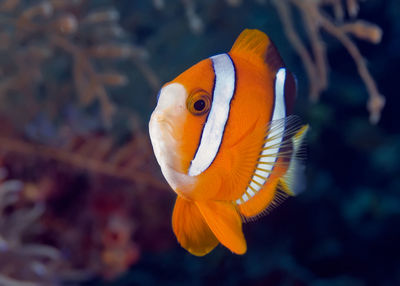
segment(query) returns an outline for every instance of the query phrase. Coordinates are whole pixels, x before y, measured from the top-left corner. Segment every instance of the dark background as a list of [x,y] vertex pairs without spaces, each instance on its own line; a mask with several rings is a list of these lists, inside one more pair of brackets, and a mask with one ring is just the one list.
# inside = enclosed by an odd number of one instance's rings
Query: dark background
[[[246,28],[257,28],[267,33],[277,46],[288,68],[297,75],[299,90],[295,113],[311,126],[307,141],[307,192],[288,200],[269,215],[243,226],[248,246],[247,254],[239,257],[220,245],[207,256],[200,258],[191,255],[178,245],[173,235],[170,222],[175,196],[168,188],[142,187],[134,181],[129,183],[106,179],[80,169],[72,172],[70,167],[57,167],[57,174],[50,172],[55,160],[28,159],[25,155],[2,153],[4,164],[11,172],[12,178],[37,182],[42,177],[57,178],[58,186],[54,188],[68,194],[71,188],[78,191],[78,196],[62,195],[45,199],[47,209],[54,209],[46,216],[63,218],[70,229],[74,229],[75,222],[71,223],[70,212],[79,217],[82,211],[88,212],[87,202],[100,190],[100,197],[115,202],[110,212],[123,213],[127,222],[135,221],[135,231],[127,235],[135,244],[136,257],[125,264],[122,270],[107,274],[107,263],[101,267],[91,267],[86,258],[102,260],[105,256],[82,252],[74,252],[75,262],[71,268],[87,268],[91,274],[77,283],[75,277],[64,279],[66,285],[240,285],[385,286],[400,285],[400,133],[398,84],[400,56],[400,1],[363,0],[358,18],[377,24],[383,31],[382,42],[376,45],[359,40],[354,40],[364,57],[381,93],[387,98],[380,122],[376,125],[371,125],[366,105],[368,95],[351,57],[339,42],[324,32],[321,33],[328,51],[329,71],[329,87],[321,94],[319,102],[313,103],[308,99],[308,83],[302,63],[287,39],[275,9],[270,3],[260,4],[256,1],[247,1],[236,7],[228,5],[228,1],[197,1],[196,12],[204,24],[201,34],[190,29],[185,13],[184,1],[167,1],[162,9],[156,9],[152,1],[93,1],[89,4],[94,7],[114,7],[121,14],[118,23],[127,32],[126,40],[148,51],[146,63],[163,84],[201,60],[215,54],[228,51],[239,33]],[[112,88],[107,90],[117,109],[110,126],[104,128],[97,103],[84,107],[76,106],[85,121],[78,119],[79,125],[87,126],[83,134],[109,136],[122,143],[136,135],[127,126],[124,115],[118,108],[126,109],[136,117],[138,128],[146,138],[147,123],[156,101],[157,89],[146,83],[146,78],[133,64],[118,60],[117,68],[127,75],[128,84],[120,88]],[[17,137],[29,142],[51,145],[52,132],[47,140],[29,137],[24,130],[38,117],[31,117],[27,122],[15,124],[13,117],[4,114],[11,129],[18,133]],[[68,243],[60,243],[57,230],[41,235],[32,235],[27,238],[61,248],[67,260],[73,256],[68,251]],[[119,186],[133,193],[138,192],[134,206],[123,208],[115,195]],[[165,184],[151,152],[146,159],[152,167],[150,172],[155,179]],[[64,117],[59,115],[45,118],[56,129],[63,125]],[[108,220],[91,213],[87,226]],[[297,12],[293,20],[300,25],[299,33],[302,39],[307,39]],[[90,241],[87,245],[99,251],[106,249],[104,245]],[[44,102],[57,100],[56,93],[44,98]],[[59,75],[61,81],[71,75],[67,72]],[[50,228],[54,226],[41,219],[40,224]],[[67,209],[63,212],[55,211],[61,204]],[[79,231],[92,231],[92,228],[81,227]],[[104,187],[109,190],[106,196],[101,192]],[[129,196],[121,195],[122,200],[129,200]],[[326,13],[333,14],[329,8]]]

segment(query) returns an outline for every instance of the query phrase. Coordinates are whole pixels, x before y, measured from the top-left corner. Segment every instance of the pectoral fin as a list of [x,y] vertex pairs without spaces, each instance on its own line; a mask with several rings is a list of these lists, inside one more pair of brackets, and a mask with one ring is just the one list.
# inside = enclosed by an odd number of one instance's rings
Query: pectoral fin
[[214,249],[218,244],[218,240],[208,225],[194,202],[184,199],[178,196],[175,205],[172,218],[172,222],[173,230],[181,246],[194,255],[199,256],[205,255]]
[[302,178],[304,169],[301,160],[303,150],[301,146],[308,128],[308,125],[302,127],[297,116],[292,115],[285,118],[271,121],[265,138],[266,138],[258,158],[256,167],[249,183],[241,197],[236,200],[239,212],[245,217],[249,219],[257,217],[268,212],[279,204],[289,195],[300,193],[304,186]]

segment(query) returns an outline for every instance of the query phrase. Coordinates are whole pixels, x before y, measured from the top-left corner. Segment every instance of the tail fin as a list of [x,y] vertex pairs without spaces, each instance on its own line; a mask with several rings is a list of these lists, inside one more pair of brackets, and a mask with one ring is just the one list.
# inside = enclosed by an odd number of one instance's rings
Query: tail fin
[[297,195],[304,191],[306,186],[304,177],[305,167],[302,156],[302,145],[304,144],[304,140],[308,130],[309,130],[309,125],[305,125],[300,128],[300,130],[292,137],[293,149],[292,157],[290,161],[289,167],[286,173],[280,180],[280,184],[284,192],[292,196]]

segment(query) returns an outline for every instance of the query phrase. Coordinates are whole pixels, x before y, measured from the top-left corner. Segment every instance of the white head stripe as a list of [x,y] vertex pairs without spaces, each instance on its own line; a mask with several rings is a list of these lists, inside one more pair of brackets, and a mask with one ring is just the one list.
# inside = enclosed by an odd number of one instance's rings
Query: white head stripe
[[212,106],[202,132],[200,143],[194,158],[191,163],[188,174],[191,176],[197,176],[208,168],[215,158],[221,145],[225,127],[228,119],[230,108],[230,103],[233,97],[235,90],[235,68],[233,62],[228,54],[222,54],[211,57],[215,75],[215,80]]
[[[277,157],[275,155],[279,154],[280,145],[283,139],[285,127],[284,121],[282,125],[282,119],[286,117],[286,113],[284,91],[286,76],[286,69],[281,67],[276,74],[275,87],[275,93],[274,106],[268,136],[264,145],[261,155],[270,155],[266,156],[260,157],[259,162],[257,165],[258,170],[254,172],[263,177],[263,179],[253,175],[252,179],[264,185],[272,170]],[[238,204],[245,203],[248,199],[247,193],[252,197],[262,188],[253,182],[249,185],[253,188],[247,187],[246,192],[241,196],[242,202],[239,198],[236,202]],[[259,171],[260,168],[266,171]],[[255,193],[251,190],[253,189],[257,192]]]

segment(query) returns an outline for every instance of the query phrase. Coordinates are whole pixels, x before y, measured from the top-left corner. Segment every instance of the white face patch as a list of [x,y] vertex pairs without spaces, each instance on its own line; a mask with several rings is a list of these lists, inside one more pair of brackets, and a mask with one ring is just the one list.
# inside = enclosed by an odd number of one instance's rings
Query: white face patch
[[160,90],[158,102],[156,107],[152,114],[149,125],[149,133],[155,156],[163,174],[170,186],[175,190],[179,187],[186,186],[193,183],[188,175],[178,172],[180,161],[179,155],[177,152],[179,141],[183,138],[176,138],[178,132],[174,132],[174,128],[179,130],[182,128],[181,124],[183,124],[182,116],[186,113],[186,104],[187,92],[183,85],[176,83],[171,83]]
[[228,54],[222,54],[211,57],[215,75],[215,82],[213,94],[213,101],[207,120],[203,129],[199,146],[190,166],[188,174],[191,176],[196,176],[200,174],[210,166],[217,154],[221,144],[226,124],[229,116],[230,104],[235,92],[235,68],[231,58]]
[[187,93],[185,87],[181,84],[177,83],[173,83],[165,86],[159,92],[157,105],[153,113],[154,114],[168,113],[171,108],[175,114],[175,108],[181,108],[186,106],[186,101]]
[[252,178],[250,183],[242,197],[235,202],[238,204],[244,203],[248,200],[248,196],[253,197],[261,188],[264,185],[270,174],[276,161],[284,134],[285,128],[285,121],[283,120],[286,116],[286,112],[284,91],[286,76],[286,68],[282,68],[277,71],[275,82],[275,94],[274,107],[269,132],[260,157],[259,162],[256,167],[256,171]]

